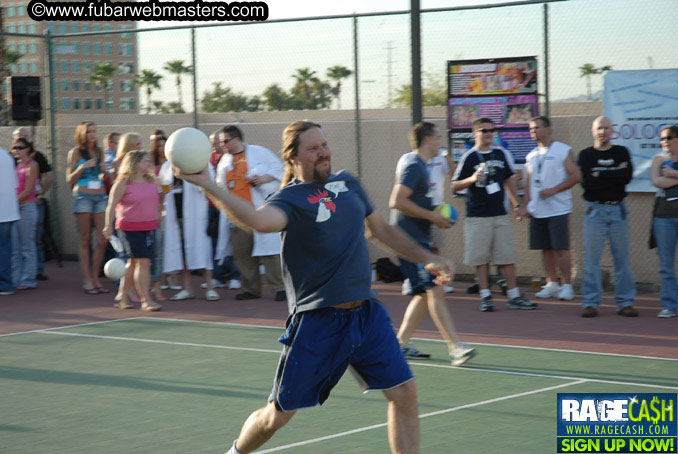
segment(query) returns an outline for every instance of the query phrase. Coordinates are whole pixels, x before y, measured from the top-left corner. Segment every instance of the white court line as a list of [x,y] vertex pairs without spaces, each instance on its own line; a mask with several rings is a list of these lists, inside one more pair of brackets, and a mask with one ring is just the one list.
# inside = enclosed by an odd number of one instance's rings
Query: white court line
[[[586,382],[588,380],[584,379],[572,382],[540,389],[505,396],[474,403],[446,409],[419,415],[419,419],[435,416],[461,410],[480,406],[516,398],[562,388],[579,384]],[[259,454],[263,454],[280,451],[292,448],[328,440],[387,426],[387,422],[373,425],[325,436],[281,446],[255,452]]]
[[[481,343],[475,342],[471,345],[510,348],[543,351],[554,352],[575,353],[594,355],[631,358],[670,361],[678,361],[676,358],[671,358],[648,356],[624,354],[586,351],[540,347],[521,346],[489,343]],[[254,325],[230,322],[202,321],[184,319],[166,318],[142,316],[137,318],[145,318],[150,320],[169,321],[175,321],[191,323],[200,323],[233,326],[252,327],[270,329],[285,329],[282,327],[264,325]],[[415,340],[437,342],[447,342],[440,339],[418,338],[411,338]]]
[[140,316],[139,319],[144,319],[156,321],[163,321],[182,322],[204,324],[209,324],[231,326],[246,327],[268,329],[285,330],[285,326],[258,325],[229,322],[195,320],[174,318],[156,317]]
[[[667,389],[678,389],[678,387],[641,383],[615,381],[609,380],[602,380],[590,378],[552,375],[494,369],[487,369],[463,367],[459,367],[437,364],[431,364],[415,361],[409,361],[410,365],[448,369],[456,369],[469,372],[481,372],[523,376],[542,378],[547,378],[569,380],[584,380],[592,382],[597,382],[609,384],[628,385],[643,387],[653,387]],[[54,331],[36,331],[36,333],[89,338],[130,341],[185,346],[212,348],[230,350],[250,351],[259,352],[280,354],[281,350],[251,348],[206,344],[201,344],[158,340],[124,337],[96,335]]]
[[619,385],[630,385],[642,387],[647,387],[667,389],[678,390],[678,386],[672,386],[652,384],[631,382],[627,382],[579,377],[553,375],[534,373],[512,371],[497,369],[492,369],[465,367],[454,366],[438,364],[430,364],[419,361],[407,361],[411,366],[414,365],[426,367],[431,367],[449,369],[454,369],[464,371],[479,371],[491,373],[511,375],[525,376],[541,378],[547,378],[569,380],[577,380],[582,379],[588,382],[592,382]]
[[34,330],[17,332],[4,334],[0,334],[0,337],[5,337],[24,334],[37,333],[43,333],[49,331],[63,329],[73,328],[85,326],[95,325],[109,323],[131,320],[146,318],[149,317],[131,317],[129,318],[108,320],[93,322],[61,326],[49,328],[38,329]]
[[67,332],[49,331],[37,331],[38,333],[54,335],[80,337],[101,339],[116,340],[130,341],[161,344],[197,347],[203,347],[221,349],[259,352],[280,354],[281,350],[260,349],[256,348],[239,347],[193,343],[169,341],[146,339],[113,336],[95,335],[83,334]]

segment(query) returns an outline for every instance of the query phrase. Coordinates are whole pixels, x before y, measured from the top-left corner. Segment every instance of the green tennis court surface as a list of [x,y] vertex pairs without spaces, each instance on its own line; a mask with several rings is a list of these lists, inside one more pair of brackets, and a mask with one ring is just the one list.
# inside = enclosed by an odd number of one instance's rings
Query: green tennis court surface
[[[263,327],[149,318],[138,318],[0,336],[0,453],[225,453],[249,413],[264,404],[270,390],[280,347],[276,340],[282,330]],[[411,363],[418,385],[421,420],[421,453],[555,453],[555,413],[557,392],[676,392],[678,388],[678,361],[670,360],[478,345],[479,355],[465,368],[449,367],[444,343],[420,340],[416,344],[434,355],[432,360]],[[379,391],[363,395],[351,375],[346,374],[323,407],[300,410],[287,427],[278,432],[259,452],[314,453],[389,453],[386,432],[385,400]]]

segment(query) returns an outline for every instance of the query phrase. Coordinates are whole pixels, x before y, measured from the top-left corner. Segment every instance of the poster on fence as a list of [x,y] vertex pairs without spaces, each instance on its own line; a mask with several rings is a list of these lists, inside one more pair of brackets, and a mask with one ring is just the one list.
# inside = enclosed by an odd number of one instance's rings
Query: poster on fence
[[513,57],[515,58],[448,61],[448,120],[450,147],[456,160],[468,149],[473,146],[472,122],[481,117],[486,117],[491,119],[499,131],[495,138],[496,144],[504,147],[511,153],[518,165],[524,164],[525,156],[537,145],[530,139],[529,128],[529,119],[539,114],[537,87],[537,57]]
[[631,192],[655,192],[656,188],[652,185],[649,174],[652,158],[656,155],[662,153],[659,137],[662,128],[668,125],[678,125],[678,69],[660,69],[656,70],[638,70],[608,71],[604,77],[603,111],[610,118],[613,128],[612,143],[622,145],[628,148],[633,160],[634,172],[633,179],[626,189]]

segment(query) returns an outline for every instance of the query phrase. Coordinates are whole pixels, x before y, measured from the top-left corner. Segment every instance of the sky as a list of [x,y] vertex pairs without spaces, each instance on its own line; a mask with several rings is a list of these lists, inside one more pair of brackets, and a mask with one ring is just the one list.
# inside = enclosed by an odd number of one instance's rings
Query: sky
[[[551,100],[567,99],[586,94],[586,82],[579,74],[579,66],[589,63],[599,66],[612,65],[614,69],[678,68],[678,54],[668,36],[674,36],[678,15],[674,0],[570,0],[550,4],[550,64]],[[288,90],[293,84],[292,75],[296,69],[308,67],[323,79],[328,67],[340,65],[353,69],[352,19],[254,24],[197,29],[198,99],[216,83],[249,96],[260,94],[274,82]],[[422,68],[434,83],[445,83],[445,63],[449,60],[533,56],[540,58],[540,90],[544,88],[543,67],[544,58],[542,4],[523,6],[422,14]],[[383,108],[401,87],[410,81],[409,15],[365,17],[359,20],[359,57],[361,108]],[[139,69],[152,69],[165,75],[161,90],[153,95],[154,100],[173,101],[178,97],[173,78],[161,70],[165,62],[176,58],[191,62],[190,33],[187,29],[169,32],[149,32],[139,34]],[[270,19],[292,18],[388,11],[404,11],[409,9],[409,0],[345,0],[336,2],[300,0],[268,0]],[[422,9],[496,3],[500,0],[420,0]],[[354,80],[348,79],[343,82],[341,108],[353,108]],[[192,101],[190,78],[184,78],[183,98],[186,105]],[[602,76],[592,76],[593,92],[602,90]],[[139,28],[178,24],[174,23],[144,23]]]

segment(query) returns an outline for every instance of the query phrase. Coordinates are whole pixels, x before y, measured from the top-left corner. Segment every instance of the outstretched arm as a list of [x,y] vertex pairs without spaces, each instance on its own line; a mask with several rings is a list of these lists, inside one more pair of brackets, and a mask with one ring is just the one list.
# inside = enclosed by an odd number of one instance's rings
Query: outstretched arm
[[438,276],[436,282],[440,284],[451,281],[454,275],[454,265],[452,261],[448,259],[437,255],[420,246],[401,230],[388,224],[382,217],[374,212],[365,219],[366,232],[366,236],[386,251],[395,254],[413,262],[424,264],[428,271]]
[[232,194],[227,189],[220,187],[210,176],[207,166],[201,173],[187,175],[182,173],[178,168],[174,168],[174,173],[176,177],[202,188],[204,192],[218,209],[226,211],[229,218],[235,225],[246,230],[255,230],[262,233],[279,232],[287,226],[287,215],[277,207],[270,205],[264,205],[258,209],[246,201]]

